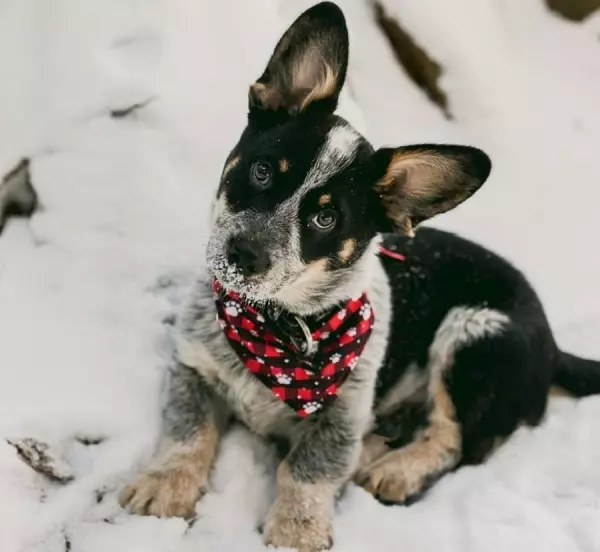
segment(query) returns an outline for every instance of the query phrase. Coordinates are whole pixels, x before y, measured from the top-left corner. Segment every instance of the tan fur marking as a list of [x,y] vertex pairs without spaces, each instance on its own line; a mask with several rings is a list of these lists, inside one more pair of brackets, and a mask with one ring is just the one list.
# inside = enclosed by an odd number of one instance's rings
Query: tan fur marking
[[255,82],[250,87],[250,95],[254,97],[254,101],[258,101],[264,109],[276,109],[280,107],[281,97],[274,88],[273,86],[268,87],[265,83]]
[[[311,102],[328,97],[334,93],[337,83],[337,76],[334,70],[320,58],[320,51],[315,48],[307,51],[304,56],[296,61],[292,71],[292,83],[288,90],[284,89],[281,82],[264,83],[256,82],[250,86],[250,94],[253,102],[258,101],[263,109],[278,109],[286,105],[290,111],[303,111]],[[315,76],[315,67],[320,67],[320,73]],[[294,99],[294,94],[298,95]]]
[[187,518],[195,516],[195,506],[199,499],[208,491],[208,476],[216,455],[219,438],[218,430],[213,424],[206,424],[191,441],[183,443],[170,442],[165,443],[150,466],[122,491],[119,500],[123,507],[128,506],[131,512],[138,515],[149,515],[161,517],[182,517]]
[[276,295],[276,299],[280,301],[285,305],[291,305],[300,303],[323,284],[324,280],[327,276],[327,267],[329,260],[325,258],[307,263],[306,268],[297,279],[287,286],[284,291]]
[[372,463],[380,458],[390,450],[387,444],[388,439],[383,436],[375,434],[368,434],[363,440],[363,446],[358,464],[357,472],[360,472],[368,467]]
[[323,194],[319,199],[319,204],[320,206],[324,206],[330,203],[332,198],[331,194]]
[[221,178],[222,180],[225,179],[229,172],[238,165],[241,159],[240,156],[236,156],[229,161],[224,168]]
[[285,159],[281,159],[279,163],[280,172],[284,173],[288,171],[289,169],[289,162],[288,160],[284,158]]
[[[300,111],[303,111],[311,102],[331,96],[334,93],[337,82],[336,74],[328,64],[324,64],[320,77],[315,84],[313,88],[303,101],[300,107]],[[306,58],[298,65],[294,74],[294,81],[298,87],[309,78],[315,62]]]
[[338,257],[342,262],[346,262],[352,257],[356,250],[356,239],[351,238],[344,241],[341,249],[338,253]]
[[461,445],[461,430],[455,419],[455,409],[443,381],[443,369],[431,370],[432,376],[430,381],[429,394],[432,405],[427,427],[416,438],[412,443],[400,449],[391,451],[357,473],[354,480],[374,495],[384,500],[392,502],[403,502],[409,497],[420,492],[429,476],[438,474],[453,466],[457,460]]
[[393,154],[386,174],[377,184],[377,188],[388,189],[398,184],[398,179],[405,195],[409,197],[426,197],[436,194],[439,182],[446,178],[454,179],[454,163],[450,161],[441,159],[437,156],[425,151],[414,150],[412,151],[399,151]]
[[549,392],[548,396],[552,398],[553,397],[559,397],[574,398],[574,395],[573,395],[564,389],[560,387],[556,386],[552,386],[549,391]]
[[410,237],[414,237],[413,218],[423,220],[452,209],[468,198],[473,192],[472,186],[465,184],[459,173],[460,167],[457,161],[439,156],[427,151],[401,151],[393,154],[386,173],[376,185],[389,218],[394,222],[397,229]]
[[416,236],[412,221],[409,217],[406,217],[404,221],[403,227],[403,231],[405,235],[411,238],[414,238]]
[[277,497],[268,515],[264,528],[264,540],[266,545],[282,548],[293,548],[301,552],[313,552],[329,549],[332,544],[332,524],[336,488],[333,484],[326,482],[309,483],[297,481],[292,477],[290,468],[285,460],[280,465],[277,475]]

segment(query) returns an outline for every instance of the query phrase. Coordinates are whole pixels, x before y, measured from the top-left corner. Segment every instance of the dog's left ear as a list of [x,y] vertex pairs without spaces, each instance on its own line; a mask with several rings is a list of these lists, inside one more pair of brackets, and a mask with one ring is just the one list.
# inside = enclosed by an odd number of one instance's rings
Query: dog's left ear
[[294,115],[307,110],[309,106],[317,104],[333,112],[337,104],[338,97],[344,83],[348,62],[348,33],[344,15],[339,7],[330,2],[323,2],[312,7],[299,16],[279,41],[263,74],[250,88],[249,97],[250,112],[257,110],[269,111]]
[[414,235],[414,228],[422,221],[454,208],[474,194],[486,180],[491,170],[491,160],[482,150],[465,146],[433,145],[414,145],[395,149],[385,148],[374,153],[372,160],[376,178],[375,188],[379,195],[388,219],[396,231],[409,235]]

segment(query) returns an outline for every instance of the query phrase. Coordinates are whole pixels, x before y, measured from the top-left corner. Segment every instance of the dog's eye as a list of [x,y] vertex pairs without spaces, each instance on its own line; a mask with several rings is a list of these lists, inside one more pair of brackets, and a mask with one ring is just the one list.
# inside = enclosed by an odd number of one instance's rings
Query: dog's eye
[[267,162],[262,161],[258,161],[253,164],[250,171],[252,183],[258,188],[261,189],[267,188],[271,182],[272,173],[272,169],[271,165]]
[[312,217],[309,222],[309,226],[317,230],[322,231],[328,230],[332,229],[335,225],[337,218],[336,213],[330,209],[321,211]]

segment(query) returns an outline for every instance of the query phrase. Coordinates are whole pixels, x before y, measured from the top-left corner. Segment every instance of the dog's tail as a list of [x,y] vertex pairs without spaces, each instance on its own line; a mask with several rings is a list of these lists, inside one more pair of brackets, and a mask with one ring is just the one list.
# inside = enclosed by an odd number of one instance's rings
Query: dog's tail
[[559,365],[554,378],[554,384],[571,394],[577,397],[582,397],[595,394],[600,394],[600,361],[583,358],[572,355],[568,353],[562,352],[559,358]]

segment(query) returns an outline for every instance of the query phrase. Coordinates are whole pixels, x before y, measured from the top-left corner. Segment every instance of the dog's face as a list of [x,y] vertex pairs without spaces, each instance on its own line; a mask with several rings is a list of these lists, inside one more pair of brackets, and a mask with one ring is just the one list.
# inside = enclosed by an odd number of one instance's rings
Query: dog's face
[[261,303],[273,301],[295,312],[314,312],[359,290],[374,256],[372,244],[379,233],[393,231],[410,234],[419,222],[454,207],[472,195],[484,182],[490,172],[490,161],[482,151],[470,147],[425,145],[376,150],[347,122],[334,114],[345,78],[348,60],[348,35],[343,14],[335,4],[324,2],[308,10],[295,21],[279,42],[262,76],[251,86],[248,125],[226,161],[213,210],[213,226],[207,252],[209,269],[226,288],[239,292],[252,302]]

